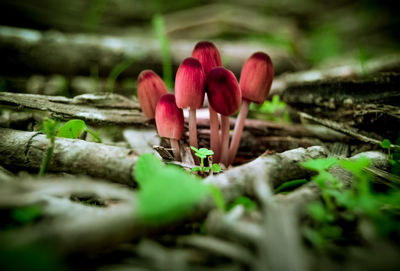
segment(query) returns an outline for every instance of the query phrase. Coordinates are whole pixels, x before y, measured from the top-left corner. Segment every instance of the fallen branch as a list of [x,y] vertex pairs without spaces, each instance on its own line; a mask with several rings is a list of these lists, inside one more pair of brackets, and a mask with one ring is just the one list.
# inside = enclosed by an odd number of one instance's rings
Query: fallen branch
[[6,106],[20,110],[25,108],[47,112],[49,112],[51,117],[58,118],[63,120],[76,119],[81,119],[90,124],[97,125],[106,124],[129,125],[127,124],[143,125],[147,124],[146,119],[142,113],[139,105],[137,101],[130,100],[122,96],[114,94],[99,94],[101,95],[87,94],[77,96],[71,99],[61,96],[51,96],[2,92],[0,95],[0,106]]
[[[95,177],[108,179],[118,183],[126,184],[130,186],[134,186],[133,175],[133,168],[137,159],[136,153],[130,149],[80,140],[61,138],[56,137],[54,152],[48,167],[48,171],[65,172],[76,174],[84,174]],[[26,132],[8,129],[0,128],[0,163],[5,166],[19,167],[38,170],[45,156],[46,151],[50,143],[46,136],[37,132]]]

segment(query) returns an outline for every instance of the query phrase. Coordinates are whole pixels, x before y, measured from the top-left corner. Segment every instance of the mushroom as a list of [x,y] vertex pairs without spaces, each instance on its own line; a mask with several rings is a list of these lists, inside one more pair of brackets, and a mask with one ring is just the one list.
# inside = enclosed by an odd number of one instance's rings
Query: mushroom
[[177,161],[180,161],[180,157],[179,144],[178,140],[182,137],[184,129],[184,123],[183,110],[177,107],[175,100],[175,96],[172,94],[164,94],[160,99],[156,107],[155,113],[155,117],[157,129],[158,133],[160,137],[169,138],[174,155],[174,156]]
[[[222,66],[221,58],[218,50],[213,43],[206,41],[201,41],[196,44],[192,53],[192,57],[198,59],[202,65],[203,68],[206,75],[207,76],[212,69],[219,66]],[[219,163],[221,154],[220,151],[219,123],[217,114],[213,107],[209,103],[210,122],[210,149],[214,151],[214,161]]]
[[201,108],[203,104],[204,100],[205,92],[205,83],[206,77],[204,71],[200,62],[195,58],[189,57],[184,60],[179,67],[176,75],[175,84],[175,91],[176,103],[179,108],[189,108],[189,142],[191,146],[198,148],[196,117],[196,109]]
[[155,110],[158,102],[161,97],[162,96],[167,93],[166,87],[163,81],[156,73],[151,70],[143,70],[138,77],[138,83],[137,90],[139,102],[143,112],[147,119],[155,119]]
[[229,116],[235,113],[239,109],[242,96],[238,82],[234,74],[226,68],[220,67],[216,67],[209,72],[207,79],[207,94],[209,98],[209,102],[216,112],[221,113],[221,162],[227,166],[229,161]]
[[231,164],[235,157],[239,146],[240,140],[243,130],[245,120],[249,110],[250,102],[254,102],[259,104],[264,102],[270,90],[274,74],[272,61],[268,55],[262,52],[256,52],[246,61],[241,70],[240,84],[243,100],[238,117],[237,118],[233,134],[229,151],[229,164]]

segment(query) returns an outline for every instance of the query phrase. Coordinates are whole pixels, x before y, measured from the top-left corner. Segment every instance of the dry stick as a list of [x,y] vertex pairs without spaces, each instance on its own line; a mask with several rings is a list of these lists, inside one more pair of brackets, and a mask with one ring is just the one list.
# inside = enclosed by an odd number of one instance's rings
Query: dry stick
[[174,154],[174,158],[178,161],[181,161],[181,159],[179,147],[179,143],[177,139],[175,139],[171,138],[170,141],[172,150]]
[[234,160],[238,150],[244,126],[244,123],[248,113],[250,104],[250,100],[244,99],[242,103],[241,107],[235,126],[231,142],[229,150],[229,159],[228,163],[231,164]]
[[209,103],[210,123],[210,147],[212,151],[213,149],[214,155],[214,162],[219,163],[221,158],[220,147],[219,124],[218,116],[216,111],[214,110],[210,104]]
[[221,115],[221,162],[227,166],[230,164],[228,162],[229,158],[229,116],[227,116]]

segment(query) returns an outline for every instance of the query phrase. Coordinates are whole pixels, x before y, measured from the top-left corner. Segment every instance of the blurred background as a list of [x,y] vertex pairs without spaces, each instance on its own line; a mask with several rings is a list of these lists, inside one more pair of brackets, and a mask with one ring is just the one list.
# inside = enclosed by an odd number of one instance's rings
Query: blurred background
[[152,69],[163,76],[168,86],[172,89],[174,74],[179,64],[184,58],[189,56],[196,42],[203,40],[212,40],[220,50],[225,66],[233,70],[238,77],[244,61],[255,51],[260,50],[271,54],[277,75],[294,71],[356,63],[362,66],[368,59],[400,52],[400,19],[397,14],[397,2],[386,0],[325,0],[277,0],[217,1],[195,0],[168,1],[156,0],[147,1],[131,0],[34,0],[1,0],[0,5],[0,90],[55,95],[73,96],[83,93],[103,91],[117,92],[130,95],[135,93],[137,74],[144,69]]

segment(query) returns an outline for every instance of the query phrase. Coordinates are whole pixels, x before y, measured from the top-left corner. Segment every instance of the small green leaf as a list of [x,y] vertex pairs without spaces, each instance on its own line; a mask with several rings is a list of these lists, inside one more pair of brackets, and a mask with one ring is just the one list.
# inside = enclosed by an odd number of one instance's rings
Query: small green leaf
[[339,161],[339,165],[344,168],[349,170],[355,174],[358,175],[360,175],[364,169],[370,165],[371,163],[370,159],[364,156],[361,156],[361,157],[355,160],[343,160]]
[[200,167],[193,167],[192,169],[191,167],[191,172],[200,171],[201,170]]
[[204,171],[209,171],[210,169],[210,167],[208,166],[204,168]]
[[201,153],[196,153],[194,154],[200,158],[204,158],[202,159],[206,158],[206,155],[205,155]]
[[305,162],[301,163],[302,166],[308,169],[319,171],[327,170],[337,163],[338,160],[336,158],[332,157],[327,157],[329,158],[322,158],[309,160]]
[[16,221],[17,221],[22,224],[25,224],[30,222],[34,220],[41,215],[41,208],[38,206],[30,206],[26,207],[21,207],[13,210],[11,214],[13,219]]
[[213,185],[209,185],[208,187],[210,191],[216,205],[218,209],[224,212],[226,210],[226,206],[225,201],[223,195],[221,191],[217,186]]
[[251,211],[257,208],[257,204],[252,200],[250,198],[243,196],[241,196],[237,198],[236,199],[233,203],[228,206],[228,210],[229,210],[238,205],[243,205],[246,209],[247,211]]
[[285,191],[291,191],[299,187],[305,183],[307,183],[307,180],[305,179],[297,179],[299,180],[294,180],[286,182],[281,185],[277,188],[275,189],[275,193],[279,193]]
[[83,120],[75,119],[67,122],[60,128],[57,134],[58,137],[68,138],[75,139],[79,138],[80,134],[85,130],[86,125],[84,121]]
[[385,148],[387,149],[391,147],[391,143],[390,140],[386,139],[384,139],[381,143],[381,147]]
[[196,148],[192,146],[190,146],[191,149],[197,153],[200,151]]
[[217,173],[221,171],[221,167],[216,163],[215,163],[211,166],[213,166],[213,172]]

